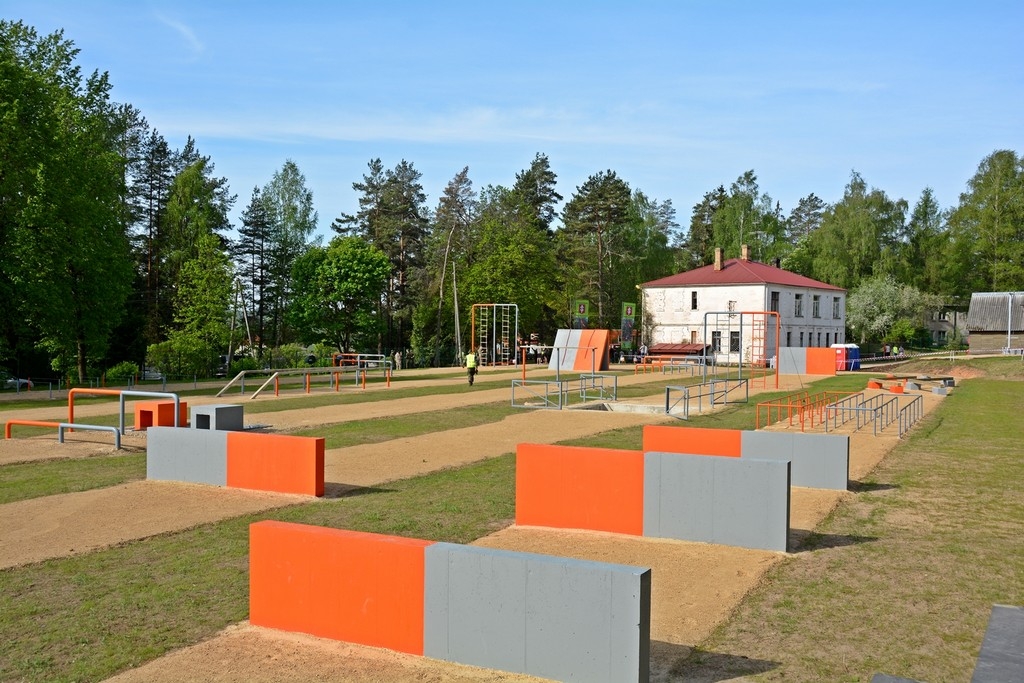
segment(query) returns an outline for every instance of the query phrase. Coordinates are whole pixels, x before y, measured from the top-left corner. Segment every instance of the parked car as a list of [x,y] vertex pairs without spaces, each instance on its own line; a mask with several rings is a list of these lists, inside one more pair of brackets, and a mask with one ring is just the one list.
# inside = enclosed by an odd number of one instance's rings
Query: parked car
[[13,376],[6,372],[0,372],[0,378],[2,378],[4,388],[8,389],[23,390],[32,389],[34,385],[31,380],[18,378]]
[[163,375],[159,371],[154,368],[150,367],[145,367],[142,374],[141,380],[146,381],[159,381],[164,379]]

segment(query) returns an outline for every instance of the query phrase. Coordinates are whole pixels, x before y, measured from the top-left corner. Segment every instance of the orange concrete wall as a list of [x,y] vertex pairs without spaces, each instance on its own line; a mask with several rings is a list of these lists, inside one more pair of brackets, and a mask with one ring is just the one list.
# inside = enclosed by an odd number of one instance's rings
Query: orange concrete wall
[[[607,368],[607,358],[610,335],[609,330],[589,329],[580,330],[579,348],[576,353],[573,369],[582,372],[589,372],[593,369],[599,371]],[[590,347],[596,347],[595,351]]]
[[642,451],[530,444],[519,444],[517,448],[516,473],[516,524],[595,530],[638,535],[643,534],[643,512],[644,462]]
[[642,436],[642,451],[647,452],[662,452],[737,457],[741,457],[742,439],[742,431],[733,429],[718,429],[649,425],[644,425]]
[[250,525],[250,623],[260,626],[307,633],[318,636],[422,655],[424,644],[425,567],[424,550],[432,542],[420,540],[272,521],[264,521]]
[[827,348],[810,347],[806,349],[806,374],[811,375],[821,375],[834,376],[836,373],[836,356],[835,349]]
[[[143,401],[134,403],[134,429],[143,430],[151,426],[174,426],[174,401]],[[184,401],[179,401],[179,417],[178,426],[185,427],[188,423],[188,404]]]
[[227,433],[227,469],[226,484],[230,487],[319,496],[324,494],[324,438],[320,438],[232,431]]

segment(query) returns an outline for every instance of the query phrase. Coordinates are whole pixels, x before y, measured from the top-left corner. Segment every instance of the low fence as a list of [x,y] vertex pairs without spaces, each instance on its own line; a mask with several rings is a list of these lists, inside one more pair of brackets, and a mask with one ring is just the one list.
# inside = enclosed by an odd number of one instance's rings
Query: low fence
[[[568,401],[566,394],[566,384],[560,381],[534,380],[512,380],[511,407],[526,408],[548,408],[561,409]],[[519,395],[517,400],[517,387],[519,391]]]
[[[747,379],[722,379],[689,386],[665,386],[665,414],[685,420],[689,419],[691,402],[695,400],[698,412],[702,412],[704,407],[704,399],[708,398],[709,408],[730,403],[749,402],[749,387]],[[741,388],[745,390],[743,401],[736,400],[730,401],[729,396],[732,392]],[[682,413],[672,412],[682,405]]]
[[523,408],[561,409],[569,404],[570,392],[577,393],[582,402],[595,401],[617,401],[617,375],[581,374],[578,378],[570,380],[530,380],[520,379],[512,380],[511,407]]
[[586,402],[590,400],[604,401],[611,400],[617,400],[617,376],[613,375],[591,374],[581,374],[577,381],[579,384],[579,396],[582,401]]
[[922,396],[915,396],[913,400],[905,406],[901,407],[898,418],[899,428],[899,438],[902,438],[916,422],[922,417],[924,412],[923,401]]
[[787,420],[791,428],[798,423],[802,431],[820,425],[825,421],[827,408],[848,397],[852,392],[798,392],[781,398],[760,403],[756,405],[755,429]]
[[844,393],[834,392],[822,392],[813,394],[802,392],[771,401],[759,403],[756,410],[755,429],[787,420],[790,427],[799,426],[801,431],[821,427],[827,432],[835,430],[852,422],[853,431],[858,431],[871,423],[874,436],[894,423],[898,423],[900,439],[923,416],[923,400],[920,395],[901,405],[898,395],[888,395],[881,394],[866,398],[863,392]]
[[834,428],[855,420],[854,432],[871,423],[874,436],[898,419],[899,413],[899,400],[897,396],[886,396],[881,394],[861,401],[853,405],[827,406],[825,426],[827,432],[831,423]]

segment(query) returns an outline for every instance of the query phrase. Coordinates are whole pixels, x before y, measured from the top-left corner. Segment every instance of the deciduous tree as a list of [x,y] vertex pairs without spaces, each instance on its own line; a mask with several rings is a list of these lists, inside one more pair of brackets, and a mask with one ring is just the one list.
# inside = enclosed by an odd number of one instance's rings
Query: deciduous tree
[[376,340],[382,326],[381,303],[391,267],[390,261],[384,253],[361,238],[338,236],[325,248],[314,245],[296,260],[293,273],[296,290],[295,299],[290,314],[291,322],[304,343],[326,342],[342,352],[361,347]]

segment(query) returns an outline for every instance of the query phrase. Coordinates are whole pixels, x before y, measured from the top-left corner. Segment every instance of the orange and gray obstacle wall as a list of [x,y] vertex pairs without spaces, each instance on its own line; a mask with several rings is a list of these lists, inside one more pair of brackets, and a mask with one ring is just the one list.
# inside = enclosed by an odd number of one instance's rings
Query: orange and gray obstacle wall
[[602,682],[648,680],[650,629],[650,569],[633,567],[264,520],[250,526],[250,624],[305,633],[461,663],[554,679]]

